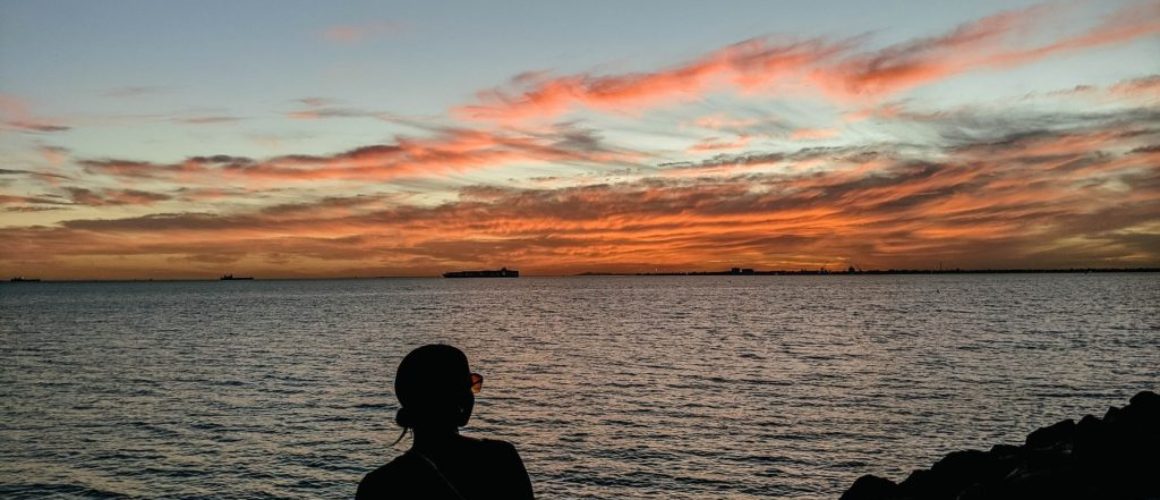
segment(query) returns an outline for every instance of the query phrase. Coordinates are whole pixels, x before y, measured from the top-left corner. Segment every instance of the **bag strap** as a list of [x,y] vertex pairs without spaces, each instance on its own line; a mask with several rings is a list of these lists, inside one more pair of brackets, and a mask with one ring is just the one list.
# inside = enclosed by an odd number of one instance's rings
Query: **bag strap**
[[438,476],[459,500],[466,500],[466,497],[463,496],[454,485],[442,472],[436,464],[428,457],[422,453],[412,449],[407,452],[412,453],[427,463]]

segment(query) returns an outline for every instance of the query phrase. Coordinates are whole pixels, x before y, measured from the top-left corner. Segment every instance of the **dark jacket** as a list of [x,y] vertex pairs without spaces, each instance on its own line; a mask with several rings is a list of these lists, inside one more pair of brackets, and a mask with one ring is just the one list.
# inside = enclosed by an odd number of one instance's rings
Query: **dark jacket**
[[530,481],[522,461],[514,446],[504,441],[459,437],[449,446],[421,451],[414,448],[365,476],[358,486],[356,500],[383,499],[419,499],[442,500],[505,499],[521,500],[534,498]]

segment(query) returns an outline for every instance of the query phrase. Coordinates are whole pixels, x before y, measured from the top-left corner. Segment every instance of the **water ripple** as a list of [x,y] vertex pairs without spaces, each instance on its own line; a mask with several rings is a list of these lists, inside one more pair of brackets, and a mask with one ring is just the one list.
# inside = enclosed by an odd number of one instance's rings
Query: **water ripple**
[[463,347],[487,381],[468,431],[515,442],[542,498],[833,498],[862,473],[901,477],[953,450],[1019,441],[1028,431],[1063,418],[1102,412],[1160,381],[1160,281],[1149,275],[1065,275],[593,278],[494,280],[389,280],[166,283],[44,283],[24,288],[0,283],[0,498],[350,498],[361,475],[395,456],[391,370],[408,350],[423,343],[446,342]]

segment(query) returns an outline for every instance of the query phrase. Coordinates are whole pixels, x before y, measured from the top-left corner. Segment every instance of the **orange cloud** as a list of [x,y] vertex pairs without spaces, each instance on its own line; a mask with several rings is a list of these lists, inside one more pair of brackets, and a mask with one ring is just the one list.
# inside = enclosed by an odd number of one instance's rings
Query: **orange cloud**
[[[478,186],[461,189],[458,199],[436,205],[416,205],[385,195],[332,197],[239,211],[168,213],[126,218],[69,220],[52,227],[9,227],[1,230],[6,244],[0,247],[0,274],[87,277],[99,268],[105,277],[130,277],[177,268],[184,277],[220,275],[223,263],[256,275],[433,274],[447,269],[499,265],[518,266],[531,274],[596,270],[719,269],[722,261],[763,268],[857,264],[867,268],[935,266],[940,261],[959,267],[1050,267],[1160,264],[1160,253],[1154,244],[1160,209],[1160,173],[1154,132],[1133,123],[1111,123],[1060,131],[1023,131],[960,143],[927,153],[885,148],[812,148],[777,154],[714,158],[689,168],[776,162],[817,166],[692,178],[657,176],[622,182],[539,189]],[[470,150],[493,139],[463,138],[452,149]],[[115,193],[101,192],[97,203],[116,198]],[[1071,244],[1077,237],[1090,241],[1081,249]]]
[[126,160],[82,160],[78,162],[90,173],[130,179],[154,179],[206,184],[227,181],[297,182],[323,180],[350,181],[377,181],[455,173],[522,162],[536,163],[549,162],[615,162],[627,159],[630,155],[603,146],[598,139],[578,130],[562,130],[533,134],[490,132],[466,129],[445,129],[438,137],[426,138],[397,137],[393,144],[367,146],[328,156],[288,155],[261,160],[223,155],[192,157],[178,163],[164,164]]
[[800,128],[795,130],[791,133],[790,138],[794,140],[815,140],[836,137],[839,133],[838,129],[831,128]]
[[105,206],[132,205],[145,206],[172,199],[172,195],[128,189],[124,190],[93,190],[75,187],[65,188],[74,205],[96,206]]
[[895,93],[969,71],[988,68],[1000,68],[1026,64],[1059,54],[1126,42],[1160,32],[1160,2],[1146,5],[1132,5],[1119,10],[1098,25],[1080,34],[1061,38],[1051,43],[1028,47],[1018,46],[1014,39],[1038,30],[1053,15],[1053,6],[1040,5],[1017,11],[1005,12],[962,25],[944,36],[913,41],[888,47],[876,52],[852,57],[832,68],[822,68],[813,74],[813,80],[835,97],[848,98],[876,97]]
[[768,39],[752,39],[717,50],[690,63],[655,72],[600,76],[585,74],[555,77],[543,73],[522,75],[513,80],[514,90],[493,89],[479,93],[481,103],[455,108],[455,114],[466,118],[510,122],[538,118],[549,118],[563,113],[578,105],[605,110],[632,110],[683,99],[695,99],[711,89],[728,84],[743,88],[757,88],[784,77],[791,76],[850,49],[852,41],[834,42],[811,40],[800,42],[778,43]]
[[744,92],[767,91],[780,83],[806,82],[838,100],[873,100],[970,71],[1027,64],[1055,55],[1134,40],[1160,32],[1160,4],[1153,4],[1125,7],[1087,31],[1039,45],[1025,46],[1019,42],[1029,34],[1041,31],[1059,9],[1046,5],[992,15],[960,26],[941,36],[911,40],[874,51],[858,52],[859,39],[832,41],[817,39],[795,42],[781,42],[768,38],[753,39],[715,50],[690,62],[658,71],[604,75],[584,73],[560,76],[538,71],[519,75],[506,87],[480,91],[477,102],[452,109],[458,117],[507,123],[553,118],[578,108],[622,112],[699,99],[707,93],[725,88]]

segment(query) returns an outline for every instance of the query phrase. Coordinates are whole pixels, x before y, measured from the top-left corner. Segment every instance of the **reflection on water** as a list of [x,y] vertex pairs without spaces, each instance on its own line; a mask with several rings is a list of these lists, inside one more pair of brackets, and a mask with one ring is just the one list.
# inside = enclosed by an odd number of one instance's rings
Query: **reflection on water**
[[516,442],[540,495],[546,498],[768,498],[833,498],[864,472],[899,478],[955,449],[1017,441],[1038,426],[1123,404],[1138,390],[1157,390],[1160,362],[1160,279],[1146,274],[1088,275],[613,277],[500,280],[394,280],[156,283],[0,284],[0,492],[4,497],[115,494],[147,496],[350,497],[360,476],[402,451],[386,448],[396,435],[390,377],[402,354],[423,343],[446,342],[462,347],[488,381],[468,431]]

